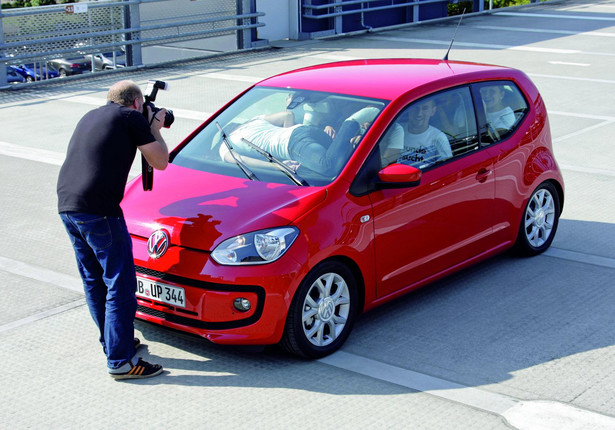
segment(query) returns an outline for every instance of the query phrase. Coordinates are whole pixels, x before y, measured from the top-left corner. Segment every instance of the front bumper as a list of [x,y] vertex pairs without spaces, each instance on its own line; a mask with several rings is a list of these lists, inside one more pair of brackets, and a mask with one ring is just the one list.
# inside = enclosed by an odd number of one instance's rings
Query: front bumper
[[[163,326],[194,334],[206,338],[214,343],[227,344],[262,345],[277,343],[281,339],[288,310],[295,289],[300,267],[290,259],[283,258],[284,263],[276,262],[268,265],[239,267],[235,266],[220,266],[211,259],[209,253],[173,246],[161,259],[151,259],[147,254],[144,239],[133,237],[133,250],[137,275],[153,282],[183,288],[185,292],[185,308],[148,298],[137,297],[137,318]],[[232,305],[237,298],[246,298],[252,303],[251,309],[242,313]]]

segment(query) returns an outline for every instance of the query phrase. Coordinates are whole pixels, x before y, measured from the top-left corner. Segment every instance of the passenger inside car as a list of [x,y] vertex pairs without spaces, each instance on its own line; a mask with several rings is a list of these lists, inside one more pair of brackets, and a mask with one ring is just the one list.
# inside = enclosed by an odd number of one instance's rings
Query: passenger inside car
[[439,129],[446,134],[449,139],[457,138],[461,133],[465,132],[467,128],[466,117],[466,108],[459,90],[443,92],[436,97],[436,112],[430,122],[433,126]]
[[483,86],[480,90],[481,97],[485,108],[487,123],[492,132],[497,135],[501,135],[503,130],[505,132],[512,128],[515,122],[515,115],[512,109],[503,102],[506,92],[502,85],[490,85],[488,86]]
[[447,136],[439,129],[430,124],[430,120],[436,113],[436,104],[433,97],[421,100],[410,105],[398,118],[389,129],[383,138],[381,144],[382,167],[394,162],[410,165],[419,168],[426,168],[438,162],[451,158],[453,154]]

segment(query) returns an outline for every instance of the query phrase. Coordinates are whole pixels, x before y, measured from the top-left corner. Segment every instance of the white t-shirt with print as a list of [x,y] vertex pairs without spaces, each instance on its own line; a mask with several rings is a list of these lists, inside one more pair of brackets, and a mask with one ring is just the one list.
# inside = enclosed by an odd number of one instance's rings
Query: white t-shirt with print
[[514,124],[515,120],[515,116],[513,111],[508,105],[504,109],[494,112],[487,112],[486,115],[487,121],[492,128],[497,129],[503,129],[510,130]]
[[387,148],[400,150],[401,154],[396,162],[411,165],[421,168],[432,164],[437,161],[446,159],[452,157],[452,151],[448,140],[443,132],[430,125],[425,132],[418,134],[414,134],[404,130],[400,124],[394,124],[393,128],[386,135],[382,143],[383,147]]

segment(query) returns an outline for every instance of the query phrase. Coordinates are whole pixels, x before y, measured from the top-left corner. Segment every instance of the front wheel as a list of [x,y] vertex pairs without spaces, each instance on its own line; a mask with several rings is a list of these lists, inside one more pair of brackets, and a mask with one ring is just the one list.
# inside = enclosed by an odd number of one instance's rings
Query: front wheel
[[299,287],[291,304],[282,341],[282,346],[291,353],[307,358],[319,358],[327,355],[338,349],[346,340],[352,328],[357,311],[358,297],[356,281],[351,271],[343,264],[336,262],[325,262],[317,266],[308,274]]
[[557,229],[560,212],[560,205],[559,196],[553,184],[545,182],[534,191],[527,204],[523,214],[516,244],[516,248],[519,254],[526,256],[536,255],[545,251],[551,245]]

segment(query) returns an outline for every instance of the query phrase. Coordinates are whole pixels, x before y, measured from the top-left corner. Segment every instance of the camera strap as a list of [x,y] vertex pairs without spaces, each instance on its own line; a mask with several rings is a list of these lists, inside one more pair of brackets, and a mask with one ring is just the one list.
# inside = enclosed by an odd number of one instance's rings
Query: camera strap
[[148,162],[143,154],[141,154],[142,174],[142,183],[144,191],[148,191],[152,190],[153,184],[153,168]]

